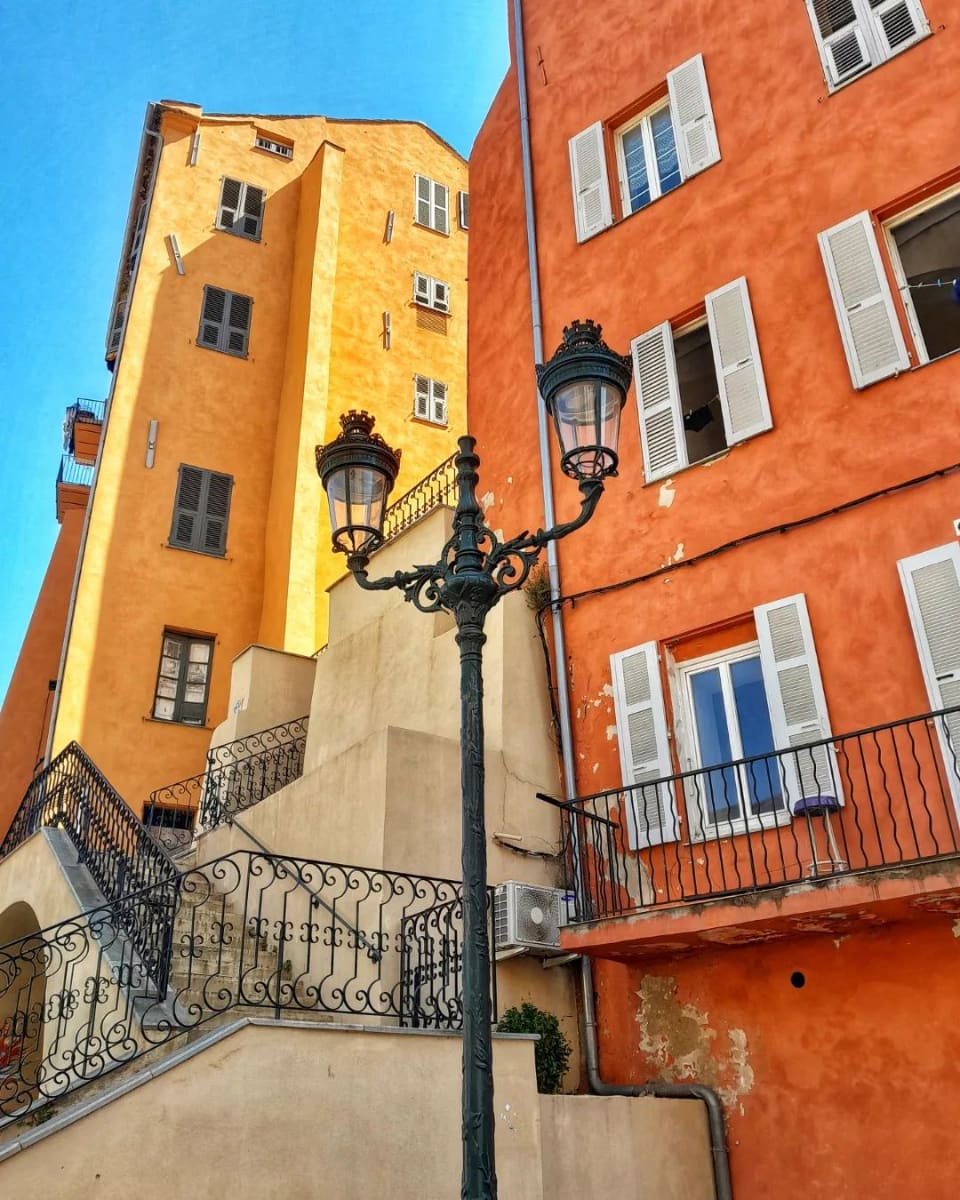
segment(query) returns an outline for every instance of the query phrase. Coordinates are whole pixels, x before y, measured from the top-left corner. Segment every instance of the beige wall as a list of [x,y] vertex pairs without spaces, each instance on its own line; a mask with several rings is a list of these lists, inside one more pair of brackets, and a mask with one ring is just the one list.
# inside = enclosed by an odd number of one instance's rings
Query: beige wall
[[227,718],[215,729],[211,739],[212,748],[303,716],[310,711],[316,659],[253,644],[243,651],[233,660]]
[[[238,1195],[289,1200],[438,1200],[459,1194],[461,1041],[455,1036],[324,1027],[248,1025],[210,1048],[0,1163],[0,1192],[26,1200],[58,1196],[79,1200],[167,1200],[172,1196],[230,1200]],[[618,1195],[663,1200],[712,1200],[710,1154],[701,1104],[679,1101],[538,1096],[535,1089],[532,1041],[500,1038],[494,1044],[496,1163],[501,1200],[587,1200]]]

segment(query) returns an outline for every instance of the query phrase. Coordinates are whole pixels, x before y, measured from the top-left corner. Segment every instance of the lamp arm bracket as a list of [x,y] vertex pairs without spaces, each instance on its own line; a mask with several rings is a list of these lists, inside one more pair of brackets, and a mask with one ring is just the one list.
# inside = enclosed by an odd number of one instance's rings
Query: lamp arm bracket
[[359,586],[367,591],[382,591],[396,588],[403,591],[405,600],[412,602],[422,612],[440,612],[444,606],[440,603],[439,587],[444,577],[444,570],[439,564],[415,566],[413,570],[404,572],[398,571],[391,575],[371,580],[366,569],[368,558],[363,555],[348,556],[348,566]]

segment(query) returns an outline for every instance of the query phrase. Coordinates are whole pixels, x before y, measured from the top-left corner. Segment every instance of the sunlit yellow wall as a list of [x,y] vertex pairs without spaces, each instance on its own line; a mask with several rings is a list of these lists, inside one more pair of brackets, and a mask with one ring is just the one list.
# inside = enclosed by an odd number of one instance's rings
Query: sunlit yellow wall
[[[426,129],[413,124],[203,116],[199,109],[165,107],[161,124],[163,150],[117,377],[77,598],[55,733],[55,750],[76,738],[135,807],[155,787],[201,770],[211,730],[226,716],[231,659],[252,641],[309,654],[326,640],[326,586],[342,569],[329,552],[329,531],[313,461],[313,445],[333,435],[340,410],[356,405],[375,411],[384,434],[405,451],[397,495],[452,452],[465,424],[466,240],[456,223],[456,192],[467,188],[465,162]],[[216,636],[206,728],[153,721],[151,711],[163,628]],[[167,547],[179,464],[184,463],[234,475],[226,558],[209,557]],[[251,295],[254,301],[248,359],[239,359],[195,346],[204,284]],[[262,240],[254,243],[214,228],[223,175],[267,188]],[[452,308],[445,334],[420,329],[411,301],[414,269],[443,278],[452,286]],[[431,175],[451,188],[450,237],[413,227],[415,172]],[[450,428],[440,429],[412,419],[414,372],[449,382]],[[257,128],[295,143],[292,161],[253,148]],[[160,421],[155,465],[144,466],[149,420]],[[384,351],[381,336],[383,311],[392,313],[392,349]],[[388,209],[397,211],[393,241],[383,242]],[[169,239],[178,241],[185,273],[177,274]],[[189,166],[193,133],[200,126],[197,165]]]

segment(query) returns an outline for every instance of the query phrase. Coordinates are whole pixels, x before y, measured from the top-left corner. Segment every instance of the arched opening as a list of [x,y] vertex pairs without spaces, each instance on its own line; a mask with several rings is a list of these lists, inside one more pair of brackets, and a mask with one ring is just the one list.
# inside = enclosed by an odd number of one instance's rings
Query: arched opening
[[24,902],[16,902],[0,913],[0,1119],[17,1114],[29,1106],[37,1096],[37,1079],[43,1055],[43,1015],[46,987],[45,967],[47,956],[37,917],[30,905]]

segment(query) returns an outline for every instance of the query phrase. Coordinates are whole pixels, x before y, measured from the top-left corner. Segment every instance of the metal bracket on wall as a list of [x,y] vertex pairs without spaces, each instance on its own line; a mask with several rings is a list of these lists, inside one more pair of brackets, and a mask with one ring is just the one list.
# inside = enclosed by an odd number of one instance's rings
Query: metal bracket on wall
[[148,428],[148,435],[145,461],[145,465],[148,469],[152,469],[154,465],[157,439],[158,425],[158,419],[151,419]]
[[183,276],[185,271],[177,239],[174,233],[168,235],[169,243],[174,262],[178,275]]
[[391,315],[389,311],[383,311],[383,346],[385,350],[389,350],[391,346]]
[[395,210],[389,210],[387,216],[384,237],[384,241],[387,245],[392,241],[395,219]]

